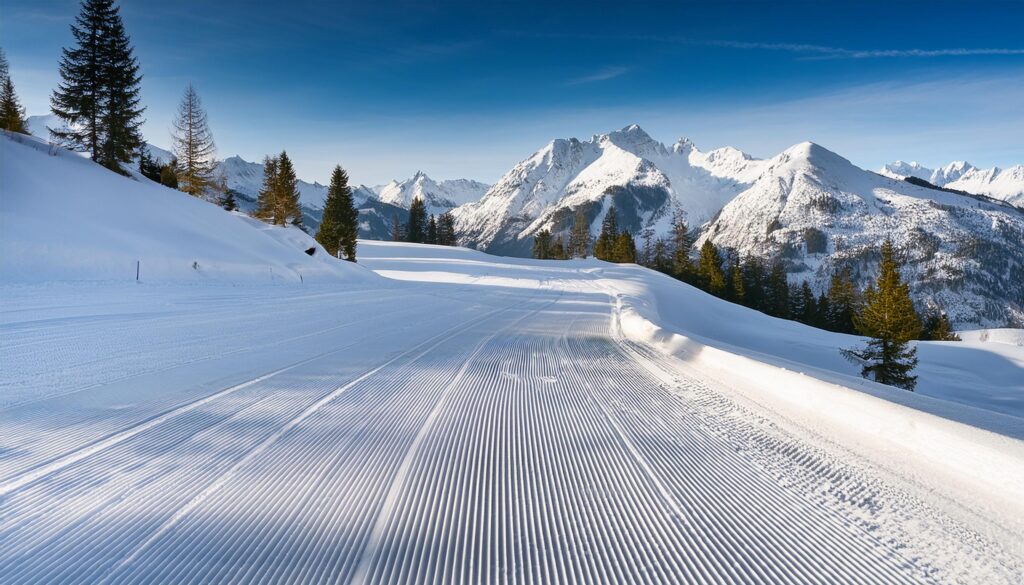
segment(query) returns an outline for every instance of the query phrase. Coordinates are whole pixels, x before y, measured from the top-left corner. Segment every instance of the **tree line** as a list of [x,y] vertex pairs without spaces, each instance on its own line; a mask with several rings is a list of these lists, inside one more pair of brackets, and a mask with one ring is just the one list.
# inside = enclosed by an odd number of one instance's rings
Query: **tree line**
[[[809,281],[791,283],[783,260],[779,258],[765,260],[757,256],[742,257],[732,248],[721,249],[708,239],[702,243],[695,259],[691,255],[695,239],[681,211],[674,212],[668,236],[655,238],[652,230],[644,231],[639,251],[630,232],[618,230],[616,212],[612,205],[603,219],[600,233],[593,245],[594,257],[611,262],[636,263],[671,276],[725,300],[780,318],[792,320],[834,332],[867,336],[871,339],[864,348],[844,349],[842,355],[862,365],[862,375],[878,382],[912,390],[917,378],[910,373],[916,364],[916,349],[909,343],[916,340],[958,341],[946,313],[934,308],[918,311],[911,299],[908,285],[900,277],[900,264],[892,243],[888,240],[881,245],[879,275],[863,292],[857,287],[849,270],[844,268],[832,274],[828,288],[816,295]],[[589,224],[581,211],[577,211],[570,232],[571,245],[565,247],[561,236],[554,238],[548,229],[541,230],[534,236],[533,257],[540,259],[586,258],[590,240]]]
[[393,241],[399,241],[449,246],[457,246],[457,240],[454,217],[449,210],[437,216],[428,214],[424,200],[418,196],[413,198],[410,206],[408,219],[403,226],[396,214],[392,219],[392,231],[391,236]]

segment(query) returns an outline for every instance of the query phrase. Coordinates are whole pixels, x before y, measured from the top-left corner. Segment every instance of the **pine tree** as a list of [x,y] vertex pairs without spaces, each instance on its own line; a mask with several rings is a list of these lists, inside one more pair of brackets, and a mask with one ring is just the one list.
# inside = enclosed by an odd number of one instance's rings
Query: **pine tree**
[[54,114],[64,122],[65,128],[50,131],[56,141],[73,149],[88,152],[96,162],[121,173],[120,165],[131,161],[143,144],[140,129],[144,109],[140,105],[140,89],[141,75],[117,7],[112,0],[83,0],[81,10],[71,29],[77,45],[73,48],[64,48],[60,67],[61,83],[51,96],[51,108]]
[[871,338],[862,350],[845,350],[844,354],[862,363],[862,376],[883,384],[891,385],[913,391],[917,377],[910,374],[917,364],[916,347],[910,347],[910,341],[917,338],[922,330],[920,320],[915,310],[909,292],[909,287],[902,279],[891,241],[886,240],[881,247],[882,258],[877,279],[866,291],[864,308],[854,319],[859,332]]
[[825,292],[819,294],[816,305],[816,321],[815,326],[824,329],[829,329],[829,316],[831,311],[829,299]]
[[178,186],[177,178],[178,172],[176,159],[172,159],[170,162],[160,168],[159,181],[162,185],[176,190]]
[[358,233],[358,212],[354,206],[351,190],[349,186],[347,174],[339,164],[333,171],[324,206],[324,210],[319,228],[315,238],[332,256],[342,257],[355,263],[356,242]]
[[617,216],[614,204],[609,208],[602,221],[602,225],[601,230],[595,242],[594,251],[594,256],[599,259],[609,261],[614,261],[614,247],[619,234],[617,223]]
[[747,298],[746,288],[743,276],[743,271],[740,260],[737,256],[734,260],[729,273],[729,290],[732,301],[742,305],[746,304]]
[[832,276],[827,296],[828,302],[828,312],[825,318],[828,324],[827,328],[833,331],[843,333],[856,333],[856,328],[853,320],[860,309],[861,300],[848,269],[835,272]]
[[162,168],[151,156],[147,148],[143,147],[140,151],[139,160],[139,172],[144,176],[155,182],[161,182],[161,177],[160,177]]
[[758,256],[749,256],[744,262],[742,266],[744,288],[747,306],[767,314],[769,305],[766,284],[766,276],[763,261]]
[[423,243],[426,236],[425,232],[426,228],[426,209],[424,201],[419,197],[415,197],[410,205],[408,221],[406,225],[405,232],[406,241],[414,243]]
[[255,216],[260,219],[274,224],[278,223],[278,215],[279,206],[277,200],[279,194],[278,185],[279,181],[278,172],[278,157],[266,156],[263,162],[264,177],[262,186],[258,194]]
[[701,248],[697,268],[698,283],[702,289],[716,296],[722,296],[725,291],[725,277],[722,268],[721,258],[717,249],[713,243],[709,240],[705,241]]
[[278,205],[274,221],[284,225],[288,222],[297,227],[302,228],[302,216],[299,201],[299,193],[297,187],[297,177],[292,163],[286,152],[282,151],[278,158],[277,167],[277,185],[278,193],[276,198]]
[[428,219],[425,239],[425,243],[430,244],[438,244],[438,225],[434,214],[430,214]]
[[923,320],[922,332],[920,338],[925,340],[942,341],[961,341],[961,338],[953,331],[952,326],[945,312],[936,309],[932,309],[927,312]]
[[562,236],[558,236],[552,243],[548,256],[553,259],[563,260],[568,258],[565,248],[564,241]]
[[455,218],[449,210],[439,216],[437,228],[438,232],[437,236],[439,245],[452,246],[457,246],[457,240],[455,226]]
[[398,212],[394,212],[393,215],[391,225],[391,240],[397,242],[405,240],[403,233],[402,226],[399,220]]
[[799,299],[796,304],[800,307],[800,313],[794,313],[793,317],[797,320],[805,324],[813,326],[817,326],[819,320],[817,310],[817,301],[809,282],[805,279],[801,284],[797,295]]
[[228,211],[234,211],[238,209],[237,201],[234,190],[228,188],[224,190],[219,202],[222,208]]
[[109,33],[104,71],[108,82],[102,120],[106,137],[101,146],[101,155],[98,162],[121,173],[121,164],[132,162],[144,145],[141,132],[142,114],[145,110],[141,105],[141,76],[140,69],[116,6]]
[[695,268],[690,258],[690,250],[693,245],[693,240],[685,220],[685,215],[678,207],[673,214],[671,229],[672,259],[672,274],[678,279],[691,284],[695,283]]
[[666,274],[671,274],[672,268],[671,257],[669,251],[669,243],[663,238],[659,238],[654,241],[651,263],[653,269]]
[[549,259],[552,243],[552,237],[551,232],[547,229],[542,229],[535,234],[532,250],[532,257],[536,259]]
[[9,72],[9,66],[4,53],[0,48],[0,129],[23,134],[28,134],[27,124],[25,120],[25,112],[18,99]]
[[195,196],[201,196],[213,185],[216,163],[214,156],[216,149],[211,131],[208,126],[207,115],[202,106],[201,101],[193,85],[189,84],[186,89],[178,108],[177,114],[173,124],[172,140],[174,153],[179,163],[179,172],[178,181],[180,190]]
[[590,226],[582,209],[577,209],[574,215],[574,221],[570,233],[567,254],[573,258],[587,258],[591,241]]
[[615,240],[611,256],[611,261],[619,263],[636,263],[636,246],[635,241],[629,230],[619,233]]
[[789,302],[789,287],[787,274],[784,263],[780,260],[776,259],[772,263],[767,279],[767,302],[768,314],[781,318],[789,318],[790,303]]

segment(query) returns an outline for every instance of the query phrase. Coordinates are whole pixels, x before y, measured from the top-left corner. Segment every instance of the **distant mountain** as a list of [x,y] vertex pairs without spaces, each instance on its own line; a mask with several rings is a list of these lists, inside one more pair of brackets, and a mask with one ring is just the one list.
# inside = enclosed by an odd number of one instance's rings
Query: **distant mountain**
[[896,179],[911,176],[926,180],[937,186],[991,197],[1024,208],[1024,165],[1019,164],[1005,169],[995,167],[988,169],[980,169],[964,161],[956,161],[934,170],[923,166],[915,162],[908,163],[898,161],[883,166],[879,173]]
[[457,229],[464,244],[498,254],[525,255],[529,253],[533,235],[544,228],[560,234],[567,232],[576,211],[583,211],[595,230],[609,205],[614,205],[619,213],[619,225],[637,234],[647,227],[662,232],[667,230],[673,207],[678,206],[687,213],[691,223],[695,226],[707,221],[726,203],[757,179],[764,163],[730,147],[702,153],[686,138],[669,147],[655,141],[638,126],[632,125],[615,132],[593,136],[590,140],[556,139],[517,165],[492,186],[479,202],[466,204],[455,210]]
[[468,179],[444,180],[440,182],[434,181],[421,171],[417,171],[411,178],[400,182],[395,180],[375,190],[380,201],[408,209],[414,199],[419,198],[425,202],[429,213],[440,214],[467,203],[478,201],[489,190],[489,185]]
[[740,254],[784,258],[792,281],[808,279],[822,291],[834,270],[848,267],[862,286],[876,274],[879,242],[890,237],[905,257],[904,275],[911,284],[913,296],[919,304],[941,306],[956,322],[1004,325],[1008,322],[1024,325],[1024,212],[1011,206],[980,197],[972,197],[919,186],[862,170],[833,152],[813,143],[800,143],[767,162],[761,175],[754,184],[726,205],[716,219],[706,226],[696,246],[707,240],[735,250]]

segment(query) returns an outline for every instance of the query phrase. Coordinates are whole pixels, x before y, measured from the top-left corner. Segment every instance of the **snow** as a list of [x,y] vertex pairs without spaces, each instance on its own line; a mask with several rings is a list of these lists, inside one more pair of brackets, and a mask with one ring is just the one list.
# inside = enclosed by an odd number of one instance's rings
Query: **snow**
[[[15,283],[50,281],[135,281],[137,266],[140,279],[147,281],[224,282],[337,281],[373,278],[367,271],[335,261],[309,236],[296,228],[272,227],[241,214],[228,214],[215,205],[138,177],[130,178],[113,173],[77,155],[34,138],[0,135],[0,179],[4,196],[0,199],[1,253],[4,261],[0,282]],[[316,250],[312,257],[304,253],[309,247]]]
[[378,198],[383,202],[408,209],[414,199],[422,199],[426,205],[428,213],[438,215],[461,205],[479,200],[490,187],[486,184],[466,179],[446,180],[437,183],[421,171],[417,171],[412,177],[404,181],[394,180],[378,189]]
[[[904,277],[910,282],[915,301],[922,307],[937,307],[947,312],[954,323],[998,325],[1024,320],[1024,263],[1024,214],[1015,208],[995,201],[916,186],[859,169],[844,158],[819,145],[807,142],[793,146],[767,162],[756,183],[729,202],[696,242],[697,248],[706,240],[735,249],[742,256],[785,259],[792,282],[807,279],[818,292],[824,290],[835,270],[848,269],[862,287],[874,276],[873,263],[880,242],[889,237],[905,257]],[[823,251],[807,251],[807,230],[821,232],[827,245]]]
[[885,165],[879,172],[883,175],[899,179],[912,176],[926,180],[937,186],[988,196],[1024,208],[1024,165],[1020,164],[1004,169],[997,168],[980,169],[964,161],[956,161],[934,170],[923,166],[915,162],[907,163],[898,161]]
[[[766,317],[642,268],[590,260],[548,261],[496,257],[462,248],[359,241],[359,265],[301,252],[309,237],[295,229],[268,228],[183,194],[118,175],[32,139],[0,138],[0,259],[0,582],[737,582],[1019,582],[1024,566],[1024,347],[1014,330],[964,331],[965,341],[922,344],[918,394],[864,382],[836,351],[860,340]],[[137,284],[120,269],[138,251],[155,272]],[[265,267],[308,278],[261,278]],[[809,145],[790,154],[827,159]],[[191,261],[210,271],[199,278]]]

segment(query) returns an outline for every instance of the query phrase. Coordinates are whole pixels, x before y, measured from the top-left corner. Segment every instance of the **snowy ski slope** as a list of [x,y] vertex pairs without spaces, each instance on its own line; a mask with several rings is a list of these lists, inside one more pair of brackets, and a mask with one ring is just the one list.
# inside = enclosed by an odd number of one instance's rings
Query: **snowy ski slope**
[[[402,583],[697,582],[812,583],[1019,582],[1022,569],[1018,509],[997,503],[952,502],[943,488],[830,442],[680,367],[681,361],[624,335],[621,303],[609,282],[628,290],[628,279],[596,262],[545,263],[490,258],[474,251],[362,242],[365,264],[401,281],[363,278],[346,285],[10,285],[2,288],[0,361],[5,369],[0,425],[0,583]],[[1004,454],[1013,465],[1024,461],[1019,440],[1006,439]],[[965,450],[974,436],[963,426]]]

